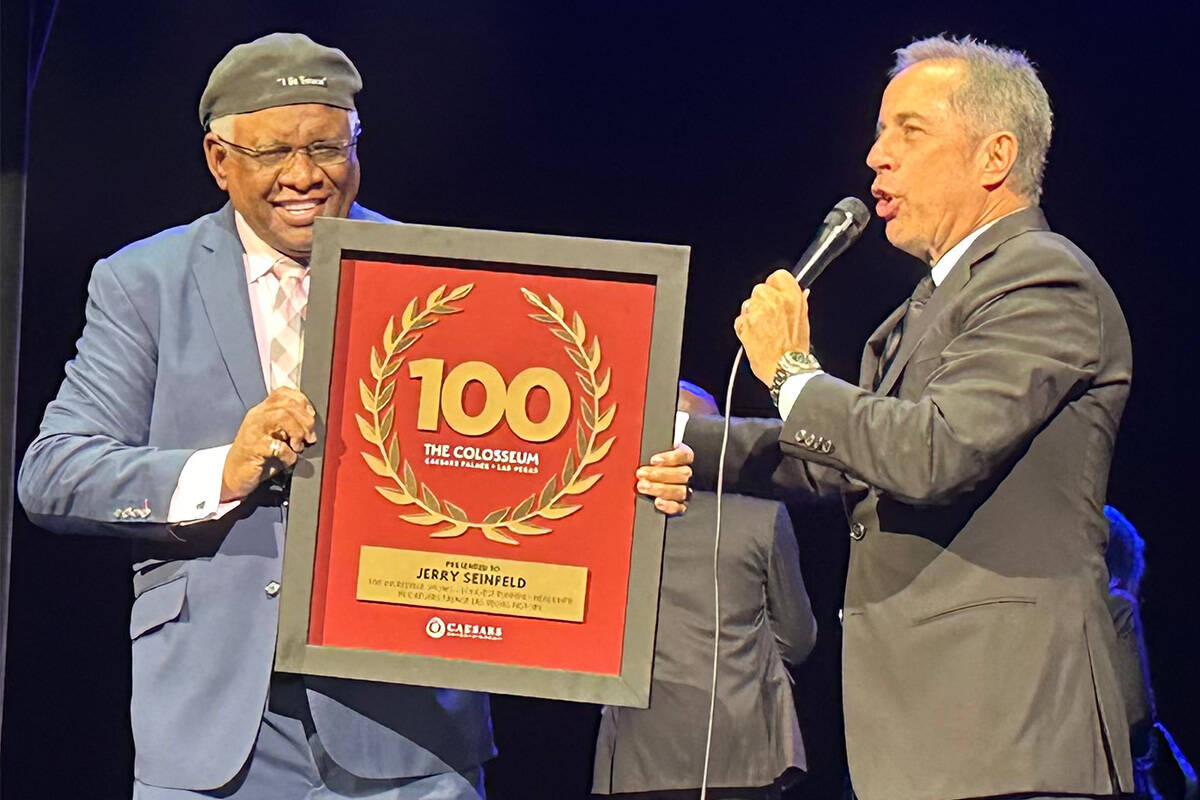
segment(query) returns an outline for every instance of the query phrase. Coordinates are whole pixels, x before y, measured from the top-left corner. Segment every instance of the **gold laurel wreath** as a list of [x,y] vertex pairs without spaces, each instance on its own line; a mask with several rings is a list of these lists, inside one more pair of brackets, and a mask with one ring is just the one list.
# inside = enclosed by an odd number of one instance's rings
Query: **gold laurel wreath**
[[466,298],[475,284],[464,284],[445,294],[446,286],[440,286],[427,297],[421,312],[417,312],[418,297],[412,298],[402,315],[399,333],[395,331],[395,317],[390,317],[383,334],[382,359],[374,346],[371,350],[370,364],[374,387],[359,379],[360,400],[370,419],[355,414],[362,437],[378,448],[379,455],[361,452],[369,468],[377,475],[391,479],[396,486],[375,486],[380,495],[396,505],[416,505],[422,513],[399,515],[402,520],[422,526],[448,525],[429,535],[434,538],[453,538],[477,527],[488,540],[516,546],[520,542],[503,531],[519,535],[543,535],[552,529],[530,523],[531,519],[558,520],[576,512],[582,506],[560,504],[564,497],[585,493],[602,477],[602,473],[583,476],[584,469],[605,458],[616,436],[597,444],[600,435],[611,426],[617,407],[615,403],[602,410],[602,400],[611,386],[611,368],[598,380],[602,349],[596,336],[588,347],[586,326],[577,311],[568,325],[564,307],[549,293],[545,302],[536,294],[522,287],[522,295],[540,312],[528,315],[534,320],[552,326],[550,333],[567,343],[564,349],[580,371],[576,375],[587,396],[580,399],[581,419],[576,425],[576,445],[569,450],[561,470],[554,473],[539,493],[530,495],[518,504],[494,510],[476,523],[456,504],[439,498],[425,482],[419,481],[409,461],[402,458],[397,436],[392,433],[395,408],[390,406],[397,383],[392,377],[404,361],[403,353],[419,340],[422,330],[436,324],[438,317],[463,311],[449,303]]

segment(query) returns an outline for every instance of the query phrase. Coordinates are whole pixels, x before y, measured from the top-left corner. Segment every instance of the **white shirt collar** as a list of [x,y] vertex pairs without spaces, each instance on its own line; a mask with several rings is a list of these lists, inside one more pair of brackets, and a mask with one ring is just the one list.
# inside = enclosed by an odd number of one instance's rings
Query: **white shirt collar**
[[999,221],[1009,215],[1025,208],[1024,207],[996,219],[974,230],[956,244],[949,250],[934,264],[931,270],[931,276],[935,286],[939,286],[949,273],[979,236]]
[[294,260],[272,248],[256,234],[240,213],[235,210],[235,225],[245,253],[245,263],[247,282],[252,283],[270,272],[275,263],[283,259],[290,261]]

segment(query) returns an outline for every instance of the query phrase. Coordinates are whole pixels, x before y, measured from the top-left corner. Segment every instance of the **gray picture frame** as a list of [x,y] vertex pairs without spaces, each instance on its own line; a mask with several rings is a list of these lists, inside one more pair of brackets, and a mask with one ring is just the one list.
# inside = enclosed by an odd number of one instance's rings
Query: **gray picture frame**
[[305,452],[292,477],[275,664],[279,671],[637,707],[648,706],[666,518],[645,498],[637,498],[628,584],[622,661],[619,675],[470,661],[422,655],[309,644],[309,624],[321,494],[324,428],[329,402],[335,319],[347,310],[337,308],[342,262],[348,258],[388,261],[436,259],[488,270],[509,265],[515,270],[534,268],[549,274],[634,276],[656,284],[640,452],[642,464],[655,452],[671,449],[690,248],[685,246],[435,226],[321,218],[315,224],[301,389],[316,407],[319,443]]

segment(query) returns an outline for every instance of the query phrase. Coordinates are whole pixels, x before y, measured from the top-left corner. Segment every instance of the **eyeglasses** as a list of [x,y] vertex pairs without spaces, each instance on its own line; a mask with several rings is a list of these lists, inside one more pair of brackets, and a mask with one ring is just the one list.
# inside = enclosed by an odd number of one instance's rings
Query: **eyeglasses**
[[213,136],[225,146],[253,160],[258,167],[266,169],[280,168],[289,161],[293,154],[302,152],[317,166],[334,166],[345,162],[349,159],[350,150],[356,146],[359,134],[349,141],[317,141],[301,147],[284,146],[262,149],[256,149],[236,144],[227,140],[213,132]]

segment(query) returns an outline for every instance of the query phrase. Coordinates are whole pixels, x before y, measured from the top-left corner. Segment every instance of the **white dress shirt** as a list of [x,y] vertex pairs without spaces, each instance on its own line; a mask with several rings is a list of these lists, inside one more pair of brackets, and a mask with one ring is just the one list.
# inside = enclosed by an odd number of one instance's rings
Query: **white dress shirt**
[[[167,523],[189,523],[218,518],[238,505],[240,501],[220,502],[220,495],[224,463],[232,444],[195,451],[186,463],[180,475],[168,509]],[[243,258],[254,330],[265,387],[270,385],[270,338],[267,332],[267,320],[274,311],[275,298],[279,288],[279,281],[271,269],[275,263],[287,257],[270,247],[252,229],[239,212],[235,212],[236,228],[243,247]],[[309,278],[306,270],[304,280],[307,291]]]

